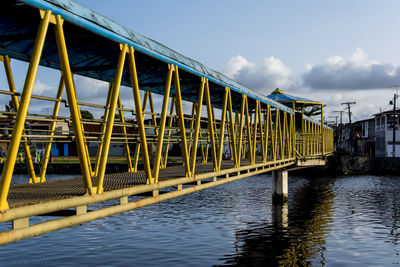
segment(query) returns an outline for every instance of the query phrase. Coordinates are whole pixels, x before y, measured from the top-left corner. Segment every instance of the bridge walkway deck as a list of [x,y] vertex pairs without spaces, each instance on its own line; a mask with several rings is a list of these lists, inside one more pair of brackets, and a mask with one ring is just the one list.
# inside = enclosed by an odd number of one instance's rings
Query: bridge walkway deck
[[[85,195],[85,188],[82,177],[50,181],[44,183],[30,184],[20,184],[11,186],[8,198],[10,209],[19,207],[48,202]],[[136,172],[132,172],[118,173],[105,175],[104,186],[104,191],[116,190],[146,184],[146,177],[144,171],[140,171]],[[185,170],[184,166],[172,166],[160,170],[159,181],[165,181],[185,177]],[[196,165],[196,175],[200,174],[213,172],[213,164],[210,162]],[[221,164],[221,170],[230,169],[234,167],[233,161],[227,160]],[[248,166],[249,162],[243,160],[241,166]],[[95,177],[91,178],[94,182]],[[260,161],[255,163],[260,163]]]

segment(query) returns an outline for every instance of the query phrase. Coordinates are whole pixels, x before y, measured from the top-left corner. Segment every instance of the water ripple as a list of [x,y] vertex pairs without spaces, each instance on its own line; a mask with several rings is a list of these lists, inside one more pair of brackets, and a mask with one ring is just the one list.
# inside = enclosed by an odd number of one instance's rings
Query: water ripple
[[[271,196],[271,175],[261,175],[231,183],[121,214],[3,246],[0,251],[2,265],[12,266],[16,264],[30,266],[87,266],[95,264],[101,266],[197,266],[230,265],[270,266],[279,265],[378,266],[399,264],[400,212],[400,200],[398,196],[400,189],[400,177],[371,176],[336,177],[328,178],[312,178],[289,177],[289,202],[279,205],[272,205]],[[108,204],[95,204],[94,207],[108,206]],[[22,177],[16,181],[23,181]]]

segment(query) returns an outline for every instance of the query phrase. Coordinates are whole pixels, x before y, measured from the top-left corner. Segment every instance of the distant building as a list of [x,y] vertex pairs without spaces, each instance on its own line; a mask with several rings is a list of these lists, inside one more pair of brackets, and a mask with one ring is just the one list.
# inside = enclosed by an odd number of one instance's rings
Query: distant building
[[[375,127],[375,140],[376,138],[375,147],[375,153],[377,157],[393,157],[393,122],[396,122],[395,133],[395,157],[400,157],[400,138],[399,119],[397,115],[395,119],[392,111],[385,111],[387,112],[382,112],[374,115]],[[400,112],[400,110],[397,110],[397,113]]]
[[352,155],[378,157],[393,157],[393,123],[395,122],[396,125],[395,130],[395,149],[396,153],[395,157],[400,157],[400,129],[398,116],[396,116],[396,121],[394,121],[393,111],[387,111],[372,115],[373,118],[357,121],[351,125],[347,124],[338,126],[335,131],[335,143],[337,150]]
[[354,142],[353,140],[354,148],[354,154],[360,156],[369,156],[374,157],[376,154],[376,150],[375,146],[376,142],[375,129],[375,121],[374,117],[369,119],[361,120],[353,123],[353,132]]

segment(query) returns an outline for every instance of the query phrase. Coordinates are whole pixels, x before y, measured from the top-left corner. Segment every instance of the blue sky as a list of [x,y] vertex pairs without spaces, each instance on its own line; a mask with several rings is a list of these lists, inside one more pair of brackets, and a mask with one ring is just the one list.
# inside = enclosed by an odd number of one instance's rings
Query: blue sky
[[[215,1],[151,0],[143,1],[121,0],[75,0],[91,9],[135,31],[153,39],[232,78],[253,89],[268,94],[277,86],[288,92],[327,103],[327,113],[332,115],[332,111],[343,109],[340,102],[357,101],[357,105],[352,107],[354,120],[363,119],[369,117],[383,108],[389,109],[388,103],[393,97],[394,89],[386,86],[400,83],[400,35],[398,31],[400,27],[400,1],[343,0],[329,1],[306,0],[300,1],[255,1],[221,0]],[[50,90],[56,91],[58,75],[51,75],[54,71],[41,67],[35,86],[37,92],[44,93]],[[107,85],[79,78],[76,86],[93,86],[94,96],[78,90],[78,95],[81,100],[94,99],[105,102],[105,92]],[[22,77],[26,70],[26,64],[14,62],[12,66],[17,77]],[[4,76],[0,80],[0,87],[6,87]],[[17,80],[17,87],[22,87],[23,78]]]
[[162,1],[149,0],[145,1],[118,0],[112,1],[77,0],[82,4],[138,32],[163,43],[170,47],[215,69],[223,69],[227,60],[233,56],[240,54],[254,63],[261,58],[272,56],[279,58],[297,72],[304,71],[304,64],[323,62],[329,56],[350,56],[356,48],[361,48],[372,58],[384,61],[400,61],[400,54],[396,52],[400,40],[395,30],[400,28],[399,12],[400,8],[400,1],[315,1],[220,1],[184,1],[180,0]]
[[214,69],[225,73],[242,83],[264,93],[270,92],[277,86],[281,87],[289,93],[296,94],[313,99],[320,99],[328,104],[327,111],[342,109],[341,102],[358,101],[353,108],[355,119],[364,119],[386,107],[395,90],[385,88],[389,85],[400,83],[400,55],[399,50],[400,38],[397,30],[400,29],[400,1],[373,1],[367,0],[337,1],[318,1],[314,0],[294,1],[239,1],[235,0],[203,1],[185,1],[181,0],[159,1],[154,0],[142,1],[119,0],[111,1],[77,0],[82,4],[146,36],[154,39],[185,55],[201,62]]

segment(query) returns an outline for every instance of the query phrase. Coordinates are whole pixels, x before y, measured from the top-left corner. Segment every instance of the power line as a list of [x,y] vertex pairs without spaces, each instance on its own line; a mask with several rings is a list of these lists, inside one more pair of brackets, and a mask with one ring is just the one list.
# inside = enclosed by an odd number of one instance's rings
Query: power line
[[340,117],[336,115],[334,116],[328,116],[331,118],[335,118],[335,125],[339,124],[338,123],[338,117]]
[[335,113],[340,113],[340,124],[342,124],[342,116],[344,112],[345,111],[341,110],[339,111],[332,111]]
[[354,102],[350,102],[340,103],[343,105],[347,105],[347,107],[349,118],[349,122],[351,125],[351,105],[356,104],[355,100]]

